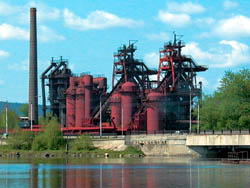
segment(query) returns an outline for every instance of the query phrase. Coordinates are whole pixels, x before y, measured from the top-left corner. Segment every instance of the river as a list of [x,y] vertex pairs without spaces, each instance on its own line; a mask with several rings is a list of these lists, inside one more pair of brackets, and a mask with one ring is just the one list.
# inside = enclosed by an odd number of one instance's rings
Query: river
[[3,188],[44,188],[70,188],[93,187],[135,188],[142,187],[155,188],[165,187],[169,188],[173,187],[186,188],[217,188],[231,188],[246,188],[250,187],[250,165],[223,164],[218,160],[191,158],[179,158],[157,157],[146,157],[144,158],[120,158],[116,159],[106,158],[70,159],[13,159],[9,160],[5,159],[0,159],[0,187]]

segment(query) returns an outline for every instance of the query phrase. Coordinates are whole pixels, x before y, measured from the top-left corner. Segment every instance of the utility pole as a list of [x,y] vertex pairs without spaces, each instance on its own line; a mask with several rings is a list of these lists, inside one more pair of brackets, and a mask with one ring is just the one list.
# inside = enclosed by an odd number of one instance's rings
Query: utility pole
[[5,107],[6,115],[6,135],[8,135],[8,102],[6,102],[6,109]]

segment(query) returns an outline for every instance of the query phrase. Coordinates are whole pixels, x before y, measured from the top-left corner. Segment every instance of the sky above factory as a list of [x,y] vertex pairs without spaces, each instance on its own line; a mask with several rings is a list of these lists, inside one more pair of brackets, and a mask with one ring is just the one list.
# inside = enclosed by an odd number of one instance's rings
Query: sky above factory
[[[38,57],[39,75],[50,63],[51,56],[58,60],[61,56],[69,61],[69,67],[76,73],[88,72],[94,75],[105,75],[108,79],[109,88],[111,83],[113,64],[113,53],[123,44],[128,44],[129,40],[139,40],[136,44],[138,50],[135,55],[137,59],[142,59],[151,68],[158,68],[159,50],[165,42],[173,39],[173,31],[178,35],[182,35],[181,39],[185,42],[186,46],[183,51],[184,54],[192,56],[197,64],[205,65],[209,67],[208,71],[198,74],[198,79],[203,82],[203,91],[207,94],[211,94],[216,90],[225,71],[236,71],[246,68],[250,68],[250,53],[249,49],[250,41],[250,1],[242,0],[219,0],[215,1],[207,0],[182,1],[162,0],[76,0],[72,1],[48,0],[36,1],[14,0],[0,0],[0,101],[23,102],[28,102],[28,70],[29,48],[29,7],[37,7],[38,49]],[[39,78],[39,94],[41,91]]]

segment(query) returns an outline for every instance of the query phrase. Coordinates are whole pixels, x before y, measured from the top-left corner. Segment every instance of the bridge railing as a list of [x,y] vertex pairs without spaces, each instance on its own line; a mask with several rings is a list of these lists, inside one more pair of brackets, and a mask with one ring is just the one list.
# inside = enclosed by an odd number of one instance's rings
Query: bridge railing
[[164,134],[176,135],[181,134],[189,134],[206,135],[224,135],[241,134],[250,134],[250,129],[242,129],[244,130],[238,129],[240,130],[202,130],[196,131],[198,130],[192,130],[191,132],[188,130],[163,130],[150,132],[146,131],[142,131],[138,130],[134,131],[128,131],[127,130],[126,135],[138,135],[145,134],[149,135]]

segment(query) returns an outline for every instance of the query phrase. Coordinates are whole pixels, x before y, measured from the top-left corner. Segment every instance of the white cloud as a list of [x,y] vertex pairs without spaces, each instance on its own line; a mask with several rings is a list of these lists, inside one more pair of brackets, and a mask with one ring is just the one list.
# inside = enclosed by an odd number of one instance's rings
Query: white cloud
[[206,51],[202,51],[199,47],[198,43],[193,42],[186,45],[186,46],[183,50],[183,54],[190,55],[191,53],[193,57],[195,61],[199,64],[203,64],[208,65],[212,68],[221,68],[236,67],[236,66],[248,63],[250,58],[249,49],[249,47],[245,44],[235,41],[230,41],[222,40],[216,49],[209,49]]
[[0,58],[10,57],[9,56],[10,54],[8,52],[1,50],[0,51]]
[[5,82],[2,80],[0,80],[0,85],[4,85]]
[[162,22],[173,26],[176,27],[184,27],[192,22],[192,20],[190,16],[190,14],[194,14],[201,13],[205,11],[205,8],[202,6],[198,4],[193,3],[189,1],[190,2],[181,3],[173,2],[167,3],[167,9],[165,10],[159,10],[157,18]]
[[60,18],[60,10],[56,8],[50,7],[42,3],[33,1],[31,2],[29,2],[27,6],[30,8],[31,7],[38,7],[37,10],[37,14],[38,20],[42,21],[49,20],[56,20]]
[[[29,9],[32,7],[38,7],[37,10],[37,21],[40,22],[38,25],[38,34],[37,36],[39,41],[43,42],[47,42],[61,40],[65,40],[64,36],[56,34],[53,30],[45,26],[40,24],[42,22],[50,20],[57,20],[60,18],[60,14],[61,14],[60,10],[56,8],[50,7],[42,3],[34,1],[31,1],[26,4],[22,6],[16,6],[1,2],[0,3],[0,15],[5,16],[6,16],[6,19],[10,19],[12,23],[30,24],[29,23],[30,20],[29,15]],[[0,40],[16,39],[21,40],[29,40],[29,31],[27,27],[23,28],[12,25],[6,23],[2,23],[0,26]]]
[[158,13],[158,19],[164,23],[169,24],[175,27],[183,27],[190,23],[191,21],[191,19],[189,15],[187,14],[175,14],[168,12],[167,12],[160,10]]
[[199,82],[202,82],[202,86],[206,88],[209,86],[209,83],[207,79],[201,76],[197,75],[196,77],[197,81],[197,85]]
[[[14,26],[7,24],[3,23],[5,24],[0,25],[0,40],[16,39],[21,40],[29,40],[29,31],[26,30],[19,27]],[[49,28],[45,26],[42,25],[38,27],[38,40],[42,42],[47,42],[59,40],[64,40],[65,38],[61,35],[56,34],[54,31]]]
[[198,4],[195,4],[191,2],[179,3],[175,2],[171,2],[167,4],[167,7],[168,11],[181,13],[192,14],[201,13],[205,11],[205,8],[202,6]]
[[18,15],[17,19],[18,17],[19,22],[24,24],[28,24],[30,19],[29,18],[29,9],[32,7],[37,7],[37,21],[40,22],[48,21],[53,20],[57,20],[60,18],[60,14],[61,14],[60,10],[56,8],[50,7],[44,4],[39,2],[32,1],[23,6],[19,8],[21,9],[21,11],[16,13]]
[[64,40],[65,38],[64,36],[56,34],[54,31],[49,28],[45,26],[39,26],[38,31],[38,40],[40,40],[42,42],[47,42],[59,40]]
[[68,9],[64,9],[64,21],[66,25],[67,26],[74,29],[81,30],[99,29],[103,29],[113,27],[132,27],[140,25],[144,24],[143,23],[142,21],[135,21],[131,19],[125,18],[121,18],[113,14],[103,11],[97,10],[90,13],[85,19],[78,16],[73,13],[69,10]]
[[147,35],[146,36],[147,39],[152,40],[166,41],[170,39],[169,35],[168,34],[164,32],[161,32],[157,34],[155,33]]
[[242,64],[249,63],[250,56],[249,53],[249,48],[246,44],[240,43],[236,41],[228,41],[224,40],[220,42],[220,44],[228,46],[232,47],[231,48],[231,52],[228,52],[224,54],[224,56],[226,60],[224,63],[220,64],[214,65],[214,67],[233,67]]
[[147,66],[155,68],[156,67],[158,67],[159,61],[159,54],[154,52],[150,52],[152,53],[145,54],[143,59]]
[[202,51],[199,47],[198,43],[194,42],[191,42],[187,44],[186,45],[183,49],[182,52],[184,53],[182,54],[191,55],[196,59],[193,60],[198,61],[202,61],[207,60],[209,61],[213,59],[213,55],[208,52]]
[[13,26],[5,23],[4,23],[0,25],[0,40],[14,39],[23,40],[28,40],[29,36],[29,32],[25,30],[18,27]]
[[12,70],[23,71],[28,71],[29,62],[26,58],[26,60],[24,60],[19,63],[10,63],[8,66],[8,68]]
[[8,16],[16,13],[21,11],[21,8],[17,6],[10,5],[6,3],[2,2],[0,2],[0,15],[3,16]]
[[238,3],[228,0],[225,0],[223,3],[223,5],[224,9],[228,10],[234,8],[236,8],[238,5]]
[[205,26],[209,26],[215,23],[217,21],[213,18],[209,17],[204,17],[206,18],[199,18],[194,21],[198,24],[198,26],[204,27]]
[[216,26],[215,27],[213,33],[214,31],[217,35],[225,37],[231,37],[246,36],[250,36],[250,18],[241,15],[237,15],[228,19],[220,20]]
[[51,20],[58,20],[60,17],[60,10],[56,8],[50,7],[42,3],[34,1],[31,1],[26,4],[22,6],[18,6],[12,5],[2,2],[0,2],[0,14],[1,16],[5,16],[9,18],[11,17],[19,23],[24,24],[28,24],[29,22],[29,9],[32,7],[38,7],[37,10],[37,21],[39,22]]

